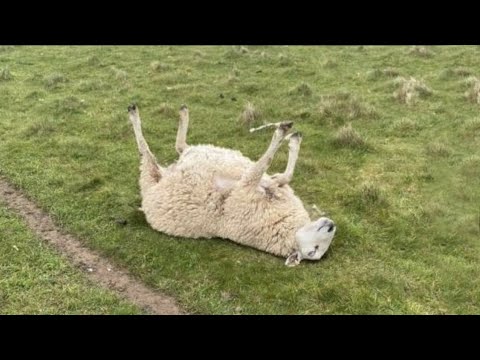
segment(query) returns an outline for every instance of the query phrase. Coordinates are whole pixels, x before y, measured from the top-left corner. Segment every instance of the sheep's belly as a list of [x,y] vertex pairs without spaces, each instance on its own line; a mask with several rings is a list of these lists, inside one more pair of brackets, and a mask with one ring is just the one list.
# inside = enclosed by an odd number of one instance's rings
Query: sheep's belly
[[195,238],[207,238],[218,236],[222,213],[223,199],[221,194],[215,190],[214,181],[215,176],[227,177],[238,181],[244,172],[252,163],[249,159],[242,156],[239,152],[206,145],[190,147],[182,156],[177,163],[169,167],[159,183],[147,191],[142,202],[142,208],[149,223],[154,229],[171,235]]

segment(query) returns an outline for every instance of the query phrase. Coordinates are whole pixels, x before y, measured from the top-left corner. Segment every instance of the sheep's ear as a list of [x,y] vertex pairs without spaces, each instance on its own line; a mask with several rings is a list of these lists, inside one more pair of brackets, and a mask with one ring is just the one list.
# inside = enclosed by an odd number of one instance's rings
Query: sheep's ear
[[288,257],[285,263],[286,266],[293,267],[299,265],[302,259],[301,253],[299,251],[295,251]]
[[236,185],[237,181],[232,179],[218,176],[217,175],[214,179],[214,186],[216,190],[223,194],[225,194],[231,191],[234,186]]

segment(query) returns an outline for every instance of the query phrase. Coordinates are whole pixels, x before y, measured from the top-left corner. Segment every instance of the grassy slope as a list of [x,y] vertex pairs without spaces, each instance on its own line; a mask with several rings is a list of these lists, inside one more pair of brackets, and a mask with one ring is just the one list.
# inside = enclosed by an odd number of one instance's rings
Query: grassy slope
[[0,229],[2,229],[0,237],[0,314],[137,314],[141,313],[137,308],[119,299],[113,294],[90,283],[79,271],[75,269],[64,259],[47,247],[29,231],[19,218],[13,215],[2,206],[0,206]]
[[[227,47],[0,47],[0,126],[0,172],[31,195],[65,227],[82,237],[89,245],[127,267],[151,285],[176,296],[189,311],[204,313],[478,313],[480,309],[479,221],[480,213],[480,107],[464,99],[466,74],[480,75],[480,47],[431,47],[431,57],[411,54],[408,47],[251,47],[243,49]],[[191,119],[189,142],[234,147],[255,160],[267,148],[271,132],[249,134],[235,122],[247,101],[252,102],[266,121],[292,118],[305,137],[292,186],[306,204],[316,204],[338,223],[337,235],[328,254],[320,263],[305,263],[295,269],[285,268],[281,259],[222,240],[196,240],[172,238],[151,230],[137,209],[140,202],[137,185],[138,159],[132,132],[127,119],[126,106],[133,101],[139,103],[147,140],[161,162],[168,163],[176,158],[174,147],[178,108],[181,103],[189,104]],[[394,76],[422,78],[434,93],[409,107],[393,99]],[[338,129],[349,122],[368,145],[352,148],[334,142]],[[279,152],[270,173],[283,170],[287,156],[286,146]],[[126,218],[127,226],[116,225],[114,218]]]

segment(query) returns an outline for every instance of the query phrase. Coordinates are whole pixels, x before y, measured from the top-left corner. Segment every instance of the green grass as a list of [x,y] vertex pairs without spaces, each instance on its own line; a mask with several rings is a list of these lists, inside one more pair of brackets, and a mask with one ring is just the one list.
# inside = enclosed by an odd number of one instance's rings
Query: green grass
[[142,314],[139,309],[116,297],[113,293],[91,283],[85,277],[79,270],[73,268],[65,259],[61,257],[34,236],[22,221],[0,204],[0,314]]
[[[414,48],[408,46],[320,47],[186,47],[51,47],[14,47],[0,53],[0,69],[8,69],[8,80],[0,82],[0,172],[30,195],[65,228],[87,240],[87,245],[122,265],[150,285],[176,297],[186,310],[195,313],[302,314],[353,313],[405,314],[480,313],[480,168],[478,158],[480,147],[479,118],[480,106],[464,95],[471,87],[464,76],[480,76],[480,48],[465,46]],[[293,119],[304,138],[292,186],[307,206],[315,204],[338,223],[337,235],[324,259],[291,269],[284,266],[282,259],[220,239],[200,240],[174,238],[151,230],[139,210],[138,154],[125,107],[132,102],[139,104],[146,140],[163,165],[176,160],[174,145],[179,105],[189,105],[191,121],[189,143],[208,143],[235,148],[256,160],[268,146],[271,132],[247,133],[238,120],[249,101],[265,122]],[[428,97],[419,96],[410,106],[395,99],[396,77],[422,79],[432,92]],[[349,123],[369,146],[339,146],[336,136]],[[287,145],[277,155],[269,173],[281,172],[287,160]],[[119,217],[128,221],[124,227],[115,222]]]

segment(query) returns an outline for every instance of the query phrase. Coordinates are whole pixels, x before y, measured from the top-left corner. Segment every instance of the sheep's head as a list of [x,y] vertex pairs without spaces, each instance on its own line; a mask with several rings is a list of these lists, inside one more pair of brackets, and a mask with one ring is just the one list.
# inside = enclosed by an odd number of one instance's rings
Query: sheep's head
[[322,216],[321,218],[302,227],[297,231],[295,236],[298,249],[291,254],[287,259],[285,264],[288,266],[295,266],[299,264],[302,259],[313,260],[319,260],[325,253],[329,247],[336,231],[336,227],[334,223],[331,219]]

